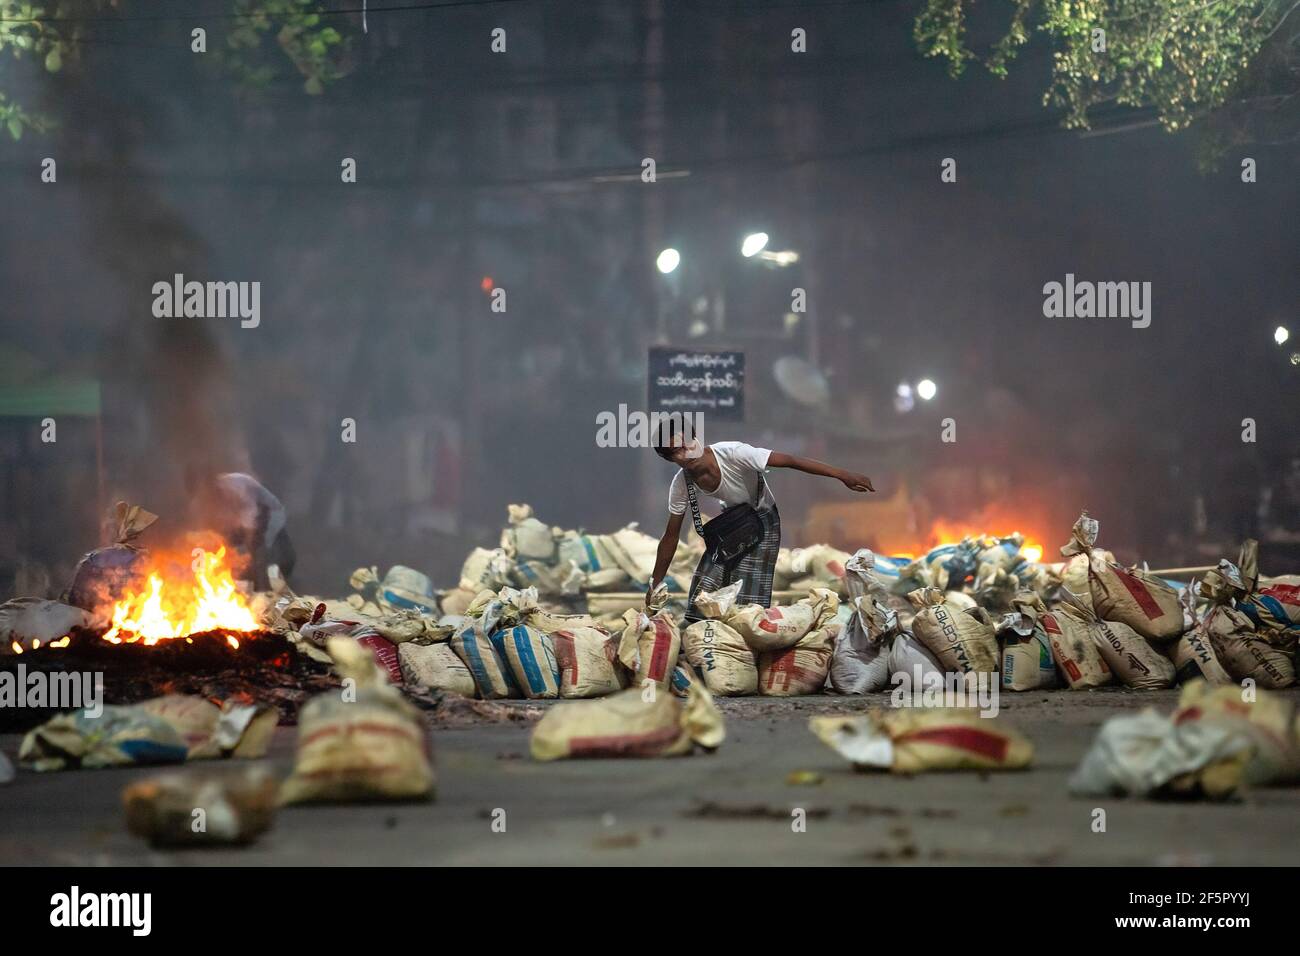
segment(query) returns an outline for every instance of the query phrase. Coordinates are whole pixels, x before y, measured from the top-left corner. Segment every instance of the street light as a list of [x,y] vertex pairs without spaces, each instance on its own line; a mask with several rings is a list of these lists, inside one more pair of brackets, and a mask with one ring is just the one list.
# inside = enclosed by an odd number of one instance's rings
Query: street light
[[676,270],[680,263],[681,258],[679,253],[676,249],[669,247],[661,251],[656,260],[656,266],[662,274],[667,275]]
[[766,248],[769,238],[768,234],[764,232],[757,232],[745,236],[741,246],[742,255],[746,258],[751,258]]
[[1283,326],[1279,326],[1275,329],[1274,336],[1274,340],[1277,345],[1281,346],[1289,340],[1289,330]]
[[922,399],[928,401],[935,397],[937,391],[937,385],[931,380],[927,379],[923,379],[916,385],[916,393]]

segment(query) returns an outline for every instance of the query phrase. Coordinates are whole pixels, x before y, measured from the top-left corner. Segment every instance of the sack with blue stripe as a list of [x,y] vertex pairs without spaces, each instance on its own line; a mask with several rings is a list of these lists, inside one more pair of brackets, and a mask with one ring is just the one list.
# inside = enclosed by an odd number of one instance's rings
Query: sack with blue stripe
[[492,638],[494,645],[500,644],[514,679],[524,696],[530,699],[557,698],[559,694],[560,671],[551,637],[539,630],[521,624],[498,632]]
[[480,697],[487,700],[522,697],[523,695],[503,654],[504,645],[499,646],[484,632],[481,620],[476,620],[465,627],[451,639],[452,648],[469,669]]
[[434,596],[432,583],[429,577],[418,571],[401,565],[395,565],[388,570],[380,586],[380,598],[392,608],[409,609],[436,616],[440,613],[437,601]]

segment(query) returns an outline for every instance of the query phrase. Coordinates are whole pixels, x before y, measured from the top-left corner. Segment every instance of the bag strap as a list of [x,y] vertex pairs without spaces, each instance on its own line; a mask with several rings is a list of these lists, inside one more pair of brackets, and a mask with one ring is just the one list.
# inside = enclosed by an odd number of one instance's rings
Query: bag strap
[[693,522],[696,530],[702,541],[704,537],[704,530],[700,512],[694,487],[692,482],[683,468],[682,474],[685,483],[692,512]]

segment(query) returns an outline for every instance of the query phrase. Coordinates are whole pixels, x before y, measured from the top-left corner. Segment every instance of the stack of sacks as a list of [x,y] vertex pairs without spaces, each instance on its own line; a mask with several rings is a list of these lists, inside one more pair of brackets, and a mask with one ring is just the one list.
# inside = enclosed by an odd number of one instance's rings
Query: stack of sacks
[[907,596],[917,609],[911,629],[916,638],[932,653],[947,672],[971,675],[981,673],[995,674],[998,669],[998,648],[994,625],[987,612],[977,606],[967,606],[956,592],[943,592],[935,588],[923,588]]
[[1293,656],[1300,634],[1300,584],[1278,580],[1260,588],[1257,562],[1258,542],[1249,538],[1242,546],[1237,565],[1240,580],[1230,581],[1237,607],[1251,620],[1260,634],[1274,646]]
[[485,699],[578,697],[593,696],[618,690],[623,684],[611,658],[610,636],[587,615],[556,615],[539,606],[536,589],[503,588],[498,592],[482,591],[466,609],[465,622],[451,641],[452,649],[466,667],[480,697]]
[[830,686],[838,693],[852,695],[871,693],[884,690],[890,683],[889,653],[896,637],[901,631],[897,614],[880,600],[887,597],[888,585],[875,575],[875,556],[869,549],[859,549],[846,564],[845,583],[850,605],[850,618],[835,640],[830,668]]
[[[1124,568],[1094,548],[1100,524],[1083,512],[1074,526],[1070,543],[1061,548],[1061,554],[1075,559],[1084,557],[1092,609],[1100,619],[1125,624],[1152,643],[1161,644],[1174,640],[1183,632],[1183,612],[1177,591],[1160,579],[1139,568]],[[1064,587],[1081,598],[1085,593],[1078,585],[1077,566],[1067,569]]]
[[1094,642],[1089,632],[1073,617],[1048,611],[1039,596],[1031,591],[1021,591],[1014,601],[1016,611],[1033,624],[1035,630],[1041,630],[1046,637],[1059,674],[1071,690],[1089,689],[1111,683],[1113,676],[1100,649]]
[[[1055,611],[1056,619],[1067,618],[1086,633],[1100,652],[1110,671],[1126,686],[1142,689],[1161,689],[1171,687],[1175,680],[1175,667],[1171,659],[1160,653],[1132,628],[1122,622],[1101,620],[1086,601],[1066,591],[1065,600]],[[1101,602],[1094,602],[1094,607],[1099,607]]]
[[560,704],[550,709],[532,731],[529,748],[534,759],[544,761],[567,758],[680,756],[692,753],[697,746],[709,750],[716,749],[723,742],[725,731],[722,717],[705,687],[697,682],[691,686],[684,704],[671,694],[633,687],[601,699]]
[[697,597],[696,608],[705,618],[720,620],[744,642],[757,659],[758,687],[761,694],[775,696],[803,695],[819,692],[826,683],[835,638],[841,628],[836,619],[840,599],[833,591],[822,588],[811,589],[808,597],[788,606],[765,608],[756,604],[734,605],[742,582],[736,582],[720,591]]
[[[1217,569],[1208,573],[1200,583],[1200,593],[1208,599],[1210,607],[1201,624],[1219,660],[1234,680],[1253,679],[1258,686],[1273,689],[1288,687],[1295,683],[1296,677],[1292,653],[1293,640],[1285,629],[1257,631],[1253,619],[1244,609],[1253,595],[1256,584],[1253,549],[1243,548],[1243,555],[1248,561],[1247,573],[1227,560],[1221,560]],[[1257,618],[1259,605],[1253,605]]]
[[353,613],[347,616],[347,610],[334,605],[334,617],[330,616],[330,603],[320,602],[313,606],[310,599],[293,599],[283,598],[277,604],[273,614],[288,630],[284,631],[300,650],[317,660],[333,664],[331,656],[325,650],[327,640],[332,637],[347,636],[368,649],[393,683],[401,684],[404,678],[399,649],[408,644],[425,647],[445,641],[451,636],[453,628],[439,624],[429,617],[415,610],[397,610],[381,612],[376,618]]
[[960,590],[969,579],[973,579],[979,568],[981,552],[985,549],[983,539],[975,537],[968,537],[956,544],[945,544],[932,549],[923,557],[909,564],[903,571],[903,576],[916,582],[920,587],[930,587],[942,590]]
[[349,582],[355,592],[346,599],[347,604],[364,616],[375,617],[401,610],[407,610],[437,618],[441,613],[430,579],[420,571],[396,564],[380,580],[375,567],[359,568],[352,573]]

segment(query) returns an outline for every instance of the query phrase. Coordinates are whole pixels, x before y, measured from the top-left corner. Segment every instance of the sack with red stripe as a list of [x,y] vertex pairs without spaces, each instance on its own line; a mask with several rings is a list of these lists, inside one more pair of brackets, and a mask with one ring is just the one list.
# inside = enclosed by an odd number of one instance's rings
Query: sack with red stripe
[[1289,687],[1296,682],[1294,662],[1289,652],[1264,638],[1277,632],[1257,633],[1254,623],[1249,616],[1237,607],[1231,606],[1235,595],[1245,595],[1249,590],[1235,566],[1225,560],[1220,562],[1219,570],[1209,572],[1200,583],[1199,590],[1212,604],[1202,624],[1218,657],[1234,680],[1253,679],[1258,686],[1271,689]]
[[553,706],[532,730],[529,748],[534,759],[544,761],[567,758],[602,757],[652,757],[690,754],[696,745],[709,749],[718,748],[725,736],[723,720],[707,689],[697,681],[689,689],[685,702],[653,685],[643,689],[632,687],[601,699],[561,703]]
[[605,696],[623,689],[623,674],[617,661],[618,641],[602,630],[594,627],[576,627],[553,631],[550,635],[560,672],[559,696],[563,698],[584,698]]
[[740,635],[725,622],[707,619],[694,622],[686,627],[682,634],[682,649],[687,660],[702,677],[711,693],[717,696],[732,696],[751,695],[757,692],[758,678],[757,661],[754,653]]
[[979,710],[963,708],[901,708],[887,711],[873,710],[865,715],[815,717],[810,719],[810,728],[817,737],[858,768],[883,769],[906,774],[935,770],[1012,770],[1026,768],[1033,759],[1033,745],[1015,729],[995,718],[981,718]]
[[1183,633],[1183,614],[1177,591],[1157,577],[1138,567],[1126,568],[1106,558],[1094,548],[1100,524],[1084,511],[1073,527],[1071,541],[1060,550],[1066,556],[1087,555],[1089,584],[1093,610],[1100,619],[1126,624],[1142,636],[1153,641],[1169,641]]
[[377,664],[383,669],[391,683],[403,684],[403,677],[396,645],[380,634],[371,624],[361,624],[351,631],[351,635],[356,642],[367,649],[373,656]]
[[811,586],[829,589],[842,597],[848,595],[846,580],[846,569],[850,558],[849,554],[824,544],[819,544],[805,548],[795,549],[790,552],[789,577],[791,581],[809,580]]
[[624,613],[625,627],[619,643],[618,658],[630,675],[629,685],[633,688],[642,688],[648,679],[666,691],[669,687],[680,649],[680,637],[676,621],[665,611],[660,611],[653,616],[631,609]]
[[1042,630],[1050,646],[1059,672],[1071,690],[1086,689],[1111,683],[1113,676],[1099,648],[1095,645],[1086,629],[1067,616],[1048,611],[1040,598],[1035,593],[1022,591],[1014,601],[1016,609]]
[[782,650],[760,654],[758,658],[758,693],[767,696],[793,696],[819,693],[826,684],[833,652],[835,639],[842,627],[837,621],[832,621],[804,635],[794,646]]
[[999,655],[994,623],[986,611],[978,607],[960,607],[955,598],[936,588],[927,587],[908,593],[907,598],[918,611],[911,623],[912,634],[931,651],[947,671],[955,673],[997,673],[999,665]]
[[756,653],[774,652],[793,646],[806,635],[822,627],[836,615],[839,605],[839,596],[826,588],[813,588],[808,596],[792,605],[767,608],[757,604],[742,605],[734,608],[724,617],[725,623],[735,630]]
[[350,638],[330,637],[327,648],[341,677],[352,679],[353,684],[317,695],[306,703],[299,714],[297,750],[292,775],[284,782],[279,796],[282,804],[321,801],[404,800],[433,797],[434,775],[423,721],[419,713],[396,688],[388,684],[367,651]]
[[1125,685],[1139,689],[1163,689],[1173,686],[1175,679],[1175,669],[1171,660],[1156,650],[1136,631],[1121,622],[1101,620],[1070,592],[1065,592],[1065,601],[1053,613],[1057,621],[1067,618],[1084,631],[1099,651],[1110,671]]
[[1255,745],[1255,751],[1245,771],[1245,782],[1257,785],[1290,781],[1300,778],[1300,741],[1297,737],[1296,704],[1285,696],[1262,691],[1247,699],[1239,687],[1212,687],[1205,682],[1195,681],[1183,688],[1173,718],[1174,726],[1180,726],[1193,721],[1208,720],[1234,725],[1250,736]]

